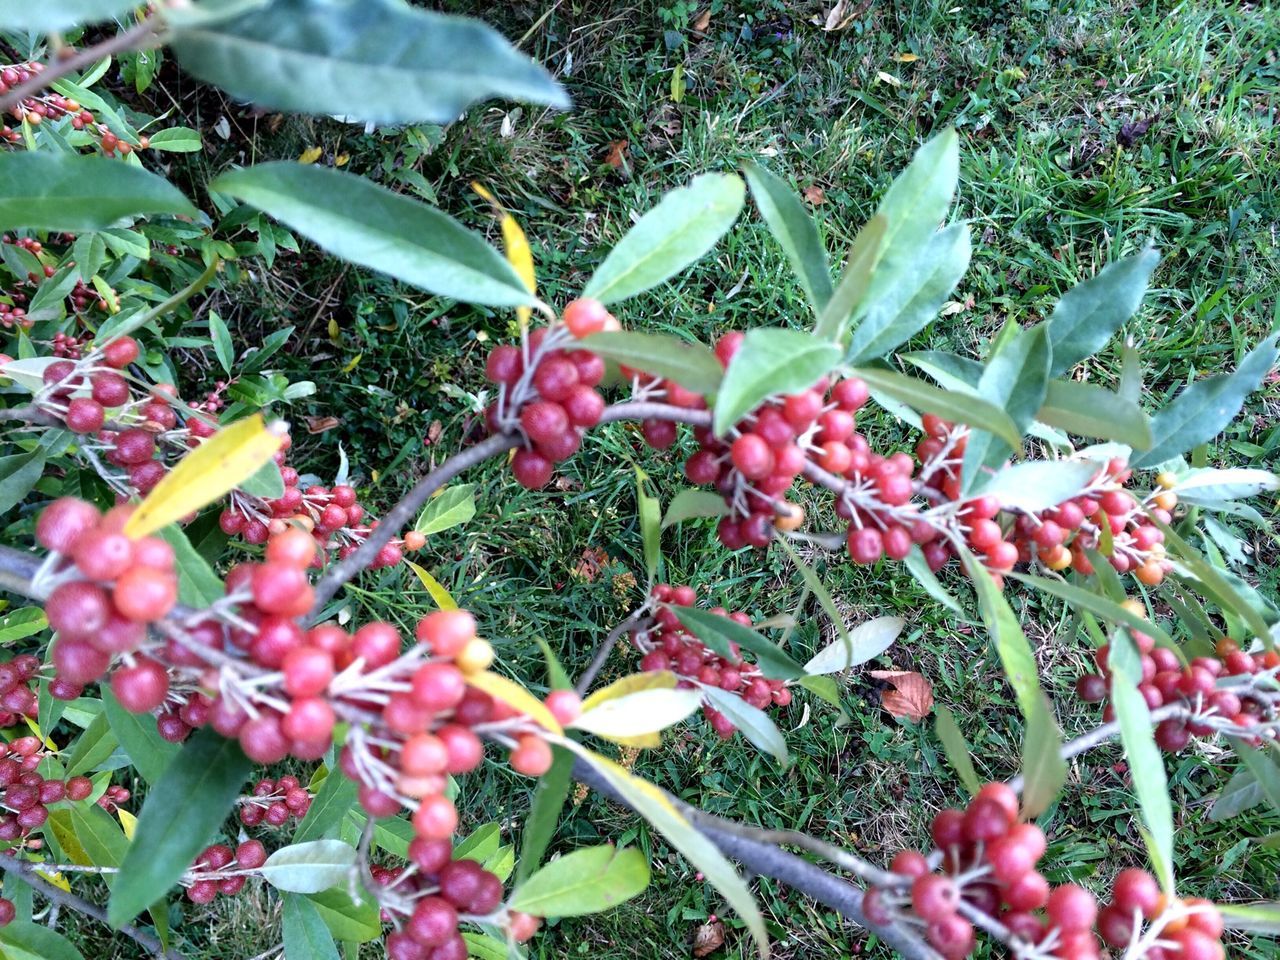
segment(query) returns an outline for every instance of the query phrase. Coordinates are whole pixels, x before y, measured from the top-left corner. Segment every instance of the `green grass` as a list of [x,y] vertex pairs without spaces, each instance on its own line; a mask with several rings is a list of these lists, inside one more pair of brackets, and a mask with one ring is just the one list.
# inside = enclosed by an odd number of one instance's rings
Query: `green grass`
[[[1062,291],[1112,259],[1154,240],[1166,257],[1130,333],[1141,348],[1153,404],[1191,377],[1228,367],[1275,322],[1280,198],[1278,23],[1273,9],[1228,3],[871,4],[841,33],[820,30],[825,3],[712,3],[706,36],[688,30],[691,5],[565,3],[449,6],[489,17],[562,76],[577,105],[569,115],[498,105],[478,108],[449,130],[360,132],[358,128],[293,120],[254,141],[257,160],[294,156],[311,143],[352,155],[348,169],[394,184],[394,171],[412,169],[444,208],[497,237],[494,222],[467,182],[485,182],[521,220],[533,243],[543,297],[563,304],[637,213],[699,170],[729,170],[752,158],[826,198],[815,210],[837,258],[920,141],[947,123],[962,132],[962,185],[954,216],[974,223],[974,261],[949,313],[918,338],[920,346],[977,354],[1007,318],[1034,323]],[[323,476],[335,469],[341,442],[366,493],[383,507],[455,445],[469,423],[487,346],[513,333],[511,317],[444,303],[306,253],[270,277],[231,290],[220,307],[246,344],[286,320],[299,325],[291,375],[324,385],[305,415],[339,417],[339,428],[313,436],[299,430],[295,461]],[[552,493],[523,492],[499,463],[476,470],[481,509],[474,521],[431,544],[423,561],[481,620],[511,674],[539,684],[544,672],[534,638],[546,638],[571,671],[585,664],[597,639],[640,600],[643,570],[630,464],[641,464],[669,497],[682,481],[675,458],[653,456],[627,426],[595,433]],[[637,771],[691,803],[755,824],[806,829],[875,857],[923,841],[931,813],[963,796],[929,730],[882,714],[873,682],[857,671],[845,683],[846,724],[824,704],[801,697],[778,717],[795,759],[783,772],[738,739],[722,745],[698,722],[670,734],[666,748],[639,758]],[[977,616],[954,617],[896,568],[854,569],[840,557],[810,556],[851,621],[889,613],[907,617],[908,632],[879,663],[922,671],[972,742],[982,776],[1014,775],[1022,735],[1014,703]],[[554,849],[606,839],[638,843],[653,855],[654,883],[641,898],[607,915],[557,923],[531,944],[534,957],[679,958],[709,913],[730,924],[723,956],[749,957],[750,946],[714,892],[634,816],[589,796],[564,820]],[[619,310],[626,326],[710,338],[729,328],[810,322],[798,289],[759,218],[749,213],[697,269]],[[1235,760],[1208,744],[1172,760],[1180,880],[1188,893],[1238,899],[1275,896],[1280,855],[1254,841],[1280,830],[1274,813],[1220,826],[1205,821],[1205,806]],[[1142,861],[1133,797],[1116,747],[1080,759],[1059,802],[1042,820],[1050,829],[1049,876],[1102,887],[1118,867]],[[800,600],[800,580],[777,553],[727,555],[701,522],[666,533],[664,579],[697,584],[701,595],[762,617],[789,610]],[[1086,729],[1094,715],[1070,695],[1088,649],[1059,605],[1019,595],[1015,600],[1067,732]],[[883,956],[860,932],[767,881],[758,889],[781,958]],[[241,904],[189,911],[181,930],[195,956],[240,957],[271,946],[272,907],[258,894]],[[1280,391],[1273,381],[1214,448],[1211,463],[1276,464]],[[467,827],[496,819],[517,840],[529,789],[496,760],[461,785]],[[412,621],[429,602],[396,570],[366,575],[352,594],[354,613]],[[1277,546],[1271,534],[1241,530],[1258,554],[1247,575],[1275,595]],[[829,639],[830,628],[810,601],[792,643],[805,655]],[[588,547],[612,558],[596,580],[572,573]],[[908,434],[888,420],[868,425],[880,443],[907,443]],[[1151,118],[1150,128],[1127,149],[1117,144],[1123,125]],[[1273,941],[1233,946],[1233,957],[1275,957]],[[628,141],[624,171],[603,162],[611,142]],[[223,105],[199,103],[189,122],[211,125]],[[688,88],[682,102],[672,102],[672,74],[681,65]],[[1113,376],[1116,359],[1104,355],[1093,375]],[[437,443],[421,444],[436,419],[444,429]],[[629,668],[622,656],[604,677]]]

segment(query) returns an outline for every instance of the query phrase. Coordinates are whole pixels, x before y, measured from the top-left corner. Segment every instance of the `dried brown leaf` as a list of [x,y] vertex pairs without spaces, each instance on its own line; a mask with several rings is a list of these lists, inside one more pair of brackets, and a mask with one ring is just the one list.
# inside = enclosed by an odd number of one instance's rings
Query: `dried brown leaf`
[[931,711],[934,701],[932,685],[924,676],[916,672],[906,671],[869,671],[869,676],[889,683],[892,688],[881,692],[881,705],[892,715],[899,718],[907,718],[918,721],[924,719]]
[[704,957],[717,950],[723,945],[725,937],[725,928],[723,922],[717,919],[700,925],[696,930],[692,951],[694,957],[699,958]]

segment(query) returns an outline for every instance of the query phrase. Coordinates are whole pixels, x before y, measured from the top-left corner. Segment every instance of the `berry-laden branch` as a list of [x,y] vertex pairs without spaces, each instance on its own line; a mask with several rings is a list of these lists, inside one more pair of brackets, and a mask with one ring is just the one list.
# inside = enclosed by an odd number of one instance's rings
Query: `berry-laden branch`
[[[0,870],[13,873],[19,877],[37,893],[52,903],[77,911],[107,925],[108,919],[104,909],[76,895],[61,889],[47,882],[37,870],[38,864],[20,859],[7,853],[0,853]],[[166,950],[157,937],[136,927],[127,924],[117,928],[120,932],[135,941],[152,955],[169,960],[185,960],[184,955],[172,949]]]

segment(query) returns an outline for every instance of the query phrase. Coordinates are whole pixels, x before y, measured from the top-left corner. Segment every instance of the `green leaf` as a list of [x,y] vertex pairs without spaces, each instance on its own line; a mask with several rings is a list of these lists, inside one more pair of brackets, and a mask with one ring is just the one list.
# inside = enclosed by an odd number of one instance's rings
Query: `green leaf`
[[1223,917],[1225,925],[1228,929],[1261,933],[1274,934],[1280,933],[1280,902],[1243,904],[1231,903],[1214,903]]
[[933,234],[908,260],[895,269],[893,283],[880,283],[886,267],[883,261],[871,276],[870,289],[860,303],[862,317],[854,327],[846,357],[852,363],[862,363],[885,356],[920,331],[936,318],[948,295],[953,291],[968,267],[971,256],[971,239],[968,224],[956,224]]
[[627,232],[597,269],[583,292],[583,296],[611,303],[633,296],[660,284],[694,263],[710,250],[736,219],[744,203],[745,187],[740,177],[726,174],[704,174],[693,179],[689,185],[669,192]]
[[161,738],[152,717],[131,713],[122,707],[108,688],[104,687],[101,692],[103,707],[112,731],[132,763],[144,780],[150,784],[156,784],[174,757],[180,753],[180,747]]
[[1022,800],[1022,816],[1028,820],[1037,817],[1049,807],[1060,791],[1067,774],[1067,765],[1061,754],[1062,738],[1048,699],[1041,694],[1041,706],[1026,719],[1022,753],[1021,770],[1024,781]]
[[468,483],[446,487],[428,501],[414,525],[414,529],[425,536],[431,536],[467,522],[474,517],[476,510],[475,494],[476,484]]
[[942,745],[948,762],[971,795],[975,795],[981,787],[982,782],[973,766],[971,749],[949,709],[941,705],[935,705],[935,733]]
[[[359,906],[355,903],[345,889],[336,888],[304,896],[316,909],[328,929],[335,939],[347,942],[362,943],[378,939],[382,933],[377,903],[371,896],[363,895]],[[288,893],[286,897],[296,896]]]
[[1140,655],[1131,638],[1123,631],[1114,631],[1111,636],[1109,657],[1112,702],[1121,731],[1121,741],[1132,772],[1132,781],[1146,827],[1158,856],[1154,858],[1164,867],[1159,877],[1162,886],[1171,896],[1174,889],[1174,879],[1171,872],[1173,861],[1174,822],[1163,758],[1155,742],[1150,710],[1138,686],[1142,679]]
[[1226,469],[1202,468],[1189,471],[1179,478],[1173,490],[1181,502],[1202,505],[1251,497],[1280,489],[1280,476],[1267,470],[1242,468]]
[[731,619],[695,607],[669,606],[681,624],[707,646],[722,657],[733,657],[731,643],[736,643],[740,649],[753,654],[764,676],[773,679],[789,679],[803,676],[805,669],[760,633]]
[[16,641],[35,634],[47,628],[48,622],[43,610],[38,607],[24,607],[12,611],[0,618],[0,644],[9,645]]
[[83,956],[69,940],[43,924],[15,920],[0,929],[0,951],[7,960],[83,960]]
[[757,328],[748,330],[726,373],[714,405],[714,431],[719,436],[768,397],[807,389],[818,379],[833,370],[840,360],[840,351],[837,346],[808,333],[779,328]]
[[1011,572],[1005,574],[1065,601],[1074,608],[1092,613],[1106,620],[1149,635],[1161,646],[1174,646],[1172,639],[1157,623],[1136,614],[1104,596],[1066,582],[1025,573]]
[[956,598],[944,587],[930,568],[919,546],[914,544],[904,563],[909,571],[916,579],[931,597],[955,612],[963,614],[965,609]]
[[904,628],[906,622],[901,617],[883,616],[862,623],[814,655],[804,666],[805,673],[811,675],[829,674],[848,669],[879,656],[892,645]]
[[780,766],[787,767],[790,759],[785,739],[777,727],[764,711],[746,702],[740,695],[726,691],[721,688],[699,683],[699,687],[712,707],[731,721],[747,740],[762,751],[774,757]]
[[689,390],[704,395],[712,394],[719,388],[723,375],[723,369],[711,349],[702,344],[690,342],[671,335],[627,331],[598,333],[584,339],[581,346],[605,358],[652,375],[672,380]]
[[356,860],[357,852],[353,846],[336,839],[323,839],[294,844],[275,850],[258,871],[265,880],[279,890],[294,893],[317,893],[345,882]]
[[768,935],[762,917],[748,886],[721,852],[681,814],[666,794],[651,784],[633,775],[617,764],[588,750],[572,741],[565,741],[563,745],[575,752],[594,768],[612,788],[698,870],[739,915],[755,940],[762,960],[767,960],[769,949]]
[[535,784],[529,813],[525,819],[519,859],[516,872],[516,884],[520,884],[539,866],[555,834],[564,805],[567,799],[572,778],[573,755],[558,746],[552,746],[553,760],[551,767]]
[[1274,335],[1264,340],[1244,357],[1234,372],[1212,376],[1189,385],[1167,406],[1152,416],[1151,425],[1153,441],[1150,447],[1130,463],[1137,468],[1155,466],[1214,438],[1236,417],[1249,393],[1256,389],[1275,365],[1280,352],[1280,335]]
[[804,688],[837,708],[844,715],[839,693],[839,687],[830,676],[806,676],[799,679],[799,684]]
[[534,299],[511,264],[484,239],[444,213],[351,174],[321,167],[285,162],[273,162],[225,173],[209,184],[211,189],[230,195],[276,218],[334,255],[381,272],[432,293],[474,303],[503,307],[531,305]]
[[1007,413],[987,400],[965,393],[944,390],[927,383],[893,371],[878,368],[860,367],[853,372],[866,381],[871,390],[879,390],[917,410],[933,413],[953,422],[960,422],[979,429],[987,430],[1006,440],[1014,449],[1021,443],[1021,433]]
[[851,643],[851,638],[843,617],[822,580],[811,566],[802,560],[784,537],[778,537],[774,540],[788,556],[797,569],[809,590],[818,601],[839,635],[840,642]]
[[637,511],[642,535],[643,549],[648,581],[653,581],[661,560],[661,507],[659,501],[646,492],[645,483],[647,476],[640,468],[636,467],[636,487]]
[[1044,403],[1035,416],[1038,421],[1078,436],[1117,441],[1139,450],[1148,448],[1152,442],[1151,421],[1137,403],[1096,385],[1075,381],[1050,380]]
[[356,802],[357,788],[355,782],[335,768],[330,770],[319,791],[315,796],[304,818],[293,835],[293,842],[300,843],[325,838],[337,828]]
[[129,0],[48,0],[40,3],[6,3],[0,10],[0,28],[7,31],[42,34],[60,33],[76,26],[93,23],[114,18],[127,12],[135,5]]
[[541,916],[577,916],[609,910],[639,894],[649,884],[649,864],[643,853],[634,847],[618,851],[610,843],[575,851],[549,862],[513,891],[508,908]]
[[159,176],[137,167],[110,158],[46,151],[7,152],[0,160],[0,229],[24,228],[77,233],[105,228],[128,216],[162,213],[198,216],[198,212],[178,189]]
[[710,491],[695,489],[686,489],[679,492],[668,506],[662,521],[663,529],[690,519],[698,518],[719,517],[728,514],[728,508],[720,495]]
[[273,460],[269,460],[237,488],[248,494],[264,499],[276,499],[283,495],[284,485],[279,465]]
[[224,584],[207,561],[192,545],[181,527],[174,524],[159,529],[156,534],[173,548],[176,560],[180,603],[193,608],[203,609],[225,595]]
[[[1025,330],[1011,319],[997,340],[992,354],[987,361],[977,389],[979,395],[1005,411],[1021,433],[1027,429],[1046,397],[1050,356],[1045,326],[1041,324]],[[1021,447],[1020,441],[1012,445],[984,430],[971,431],[966,447],[961,474],[966,492],[984,488],[990,470],[1002,464],[1014,450]]]
[[42,476],[45,463],[45,450],[38,448],[29,452],[0,457],[0,515],[5,514],[23,500],[35,486]]
[[496,854],[499,848],[501,839],[501,826],[496,821],[480,826],[454,847],[454,859],[468,859],[483,863]]
[[1263,796],[1274,810],[1280,810],[1280,768],[1272,756],[1245,744],[1237,739],[1231,739],[1231,745],[1252,776]]
[[983,495],[996,497],[1003,508],[1035,513],[1051,508],[1079,494],[1099,472],[1100,464],[1089,460],[1059,460],[1029,461],[1009,465],[997,471],[981,489]]
[[831,271],[826,251],[814,219],[805,208],[799,196],[780,178],[756,164],[746,164],[744,171],[753,198],[764,220],[786,254],[816,315],[821,315],[832,295]]
[[976,389],[984,370],[983,365],[978,361],[943,351],[931,350],[902,353],[898,356],[924,372],[944,387],[953,390]]
[[283,908],[282,934],[285,960],[341,960],[333,936],[314,904],[305,897],[287,892],[282,898]]
[[200,5],[190,9],[165,11],[173,27],[171,47],[183,70],[242,99],[273,110],[343,116],[372,123],[452,123],[471,104],[496,97],[567,108],[570,100],[549,74],[480,21],[415,9],[398,0],[277,0],[271,3]]
[[818,338],[839,344],[843,343],[851,319],[861,307],[870,287],[872,276],[881,255],[886,224],[882,216],[874,216],[858,233],[851,247],[839,284],[819,315],[813,334]]
[[75,747],[67,761],[66,777],[70,778],[92,770],[107,759],[114,751],[118,745],[118,740],[110,728],[105,710],[100,710],[89,725],[76,740]]
[[235,741],[225,739],[209,727],[195,732],[165,769],[146,797],[135,833],[109,901],[108,918],[114,927],[128,922],[150,904],[161,898],[205,847],[229,812],[252,766]]
[[216,356],[224,371],[230,375],[235,359],[234,349],[230,333],[225,323],[216,311],[210,311],[208,321],[212,345]]
[[[121,865],[130,844],[119,823],[109,814],[96,804],[77,804],[69,806],[70,818],[76,838],[92,864],[96,866],[116,867]],[[109,887],[119,880],[118,874],[114,877],[109,875],[104,878]]]
[[1214,800],[1209,812],[1208,819],[1212,822],[1223,822],[1251,809],[1266,799],[1261,786],[1249,767],[1242,765],[1233,775]]
[[105,260],[106,252],[105,242],[101,234],[95,233],[85,233],[77,237],[73,245],[73,253],[80,279],[84,282],[90,282],[91,277],[100,270]]
[[171,152],[198,152],[202,146],[201,134],[197,130],[186,127],[173,127],[159,130],[149,135],[149,144],[152,149]]
[[606,700],[582,713],[570,726],[610,740],[628,739],[659,732],[681,722],[695,712],[701,704],[702,696],[697,690],[685,689],[655,688],[641,690]]
[[1159,260],[1159,255],[1151,248],[1110,264],[1090,279],[1079,283],[1064,294],[1055,307],[1047,322],[1049,341],[1052,353],[1051,377],[1068,370],[1081,360],[1096,353],[1137,309],[1146,291],[1150,277]]

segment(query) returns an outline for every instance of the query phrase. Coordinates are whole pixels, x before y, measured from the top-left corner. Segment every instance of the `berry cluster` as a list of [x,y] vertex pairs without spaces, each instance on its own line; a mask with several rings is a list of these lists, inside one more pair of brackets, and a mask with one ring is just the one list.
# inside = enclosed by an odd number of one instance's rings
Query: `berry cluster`
[[[1097,930],[1104,942],[1111,947],[1122,949],[1136,943],[1151,943],[1140,955],[1146,960],[1223,960],[1225,952],[1220,942],[1225,927],[1220,911],[1209,901],[1197,897],[1170,903],[1152,875],[1140,869],[1128,868],[1118,873],[1113,883],[1111,903],[1103,907],[1097,914]],[[1143,920],[1150,922],[1144,934]]]
[[61,556],[56,576],[60,581],[46,600],[45,611],[51,628],[59,633],[51,653],[56,675],[49,688],[53,696],[73,700],[85,685],[104,676],[115,656],[123,657],[123,664],[112,676],[112,690],[123,705],[134,712],[154,711],[165,699],[170,684],[166,668],[150,657],[137,652],[146,639],[146,625],[165,616],[177,601],[177,584],[172,547],[155,536],[132,540],[122,532],[132,507],[115,507],[104,515],[89,503],[69,497],[57,500],[44,510],[36,524],[36,541]]
[[[1243,651],[1235,641],[1225,637],[1218,641],[1214,656],[1195,657],[1185,667],[1175,650],[1156,646],[1152,637],[1139,631],[1130,632],[1141,655],[1142,674],[1138,689],[1152,711],[1166,704],[1180,703],[1193,713],[1191,718],[1173,717],[1160,721],[1155,730],[1155,741],[1164,751],[1175,752],[1185,748],[1193,736],[1204,736],[1216,732],[1239,737],[1252,746],[1261,745],[1261,726],[1275,721],[1275,706],[1268,698],[1248,687],[1234,690],[1218,687],[1219,677],[1247,677],[1280,669],[1280,653],[1265,650],[1252,654]],[[1086,702],[1106,702],[1110,690],[1109,645],[1104,645],[1093,652],[1098,673],[1081,675],[1076,684],[1077,695]],[[1114,719],[1114,708],[1108,703],[1102,716],[1107,723]],[[1140,613],[1142,607],[1134,601],[1126,601]]]
[[58,358],[80,359],[84,342],[78,338],[58,331],[52,341],[52,347],[53,355]]
[[267,861],[267,853],[262,843],[256,840],[245,840],[234,849],[224,844],[209,845],[196,859],[181,881],[185,887],[188,899],[195,904],[209,904],[219,895],[232,896],[240,892],[247,880],[247,872],[260,868]]
[[598,300],[580,299],[566,305],[562,324],[530,332],[522,347],[504,345],[496,346],[487,359],[485,377],[499,388],[496,402],[486,409],[486,423],[491,432],[520,428],[528,443],[516,451],[510,465],[517,482],[529,489],[540,489],[550,482],[554,466],[579,450],[584,432],[598,423],[605,409],[605,401],[596,388],[606,374],[604,360],[586,349],[572,349],[572,340],[608,329],[618,329],[618,323]]
[[[766,679],[756,666],[742,658],[736,645],[731,646],[732,657],[719,657],[684,627],[671,607],[694,606],[697,594],[692,586],[660,584],[653,588],[649,599],[659,605],[651,621],[630,632],[632,641],[644,654],[639,665],[644,672],[671,671],[681,677],[681,686],[690,687],[694,682],[740,695],[748,703],[760,709],[773,705],[784,707],[791,702],[791,693],[784,681]],[[734,735],[737,727],[724,715],[706,703],[703,713],[718,736],[727,739]],[[716,607],[710,613],[727,617],[744,626],[753,626],[747,613]]]
[[39,658],[29,654],[22,654],[5,663],[0,663],[0,727],[10,727],[19,723],[23,717],[34,719],[38,716],[38,695],[31,685],[36,680],[40,665]]
[[[21,125],[24,121],[34,127],[49,122],[68,120],[71,130],[85,131],[97,137],[103,155],[110,156],[117,152],[125,156],[139,148],[144,149],[149,146],[148,138],[143,136],[134,144],[122,139],[110,130],[106,124],[97,122],[94,114],[75,100],[49,91],[23,98],[9,109],[18,125],[16,129],[6,125],[0,128],[0,139],[12,144],[22,143]],[[0,95],[24,83],[43,70],[44,65],[36,60],[0,67]]]
[[36,770],[46,754],[38,737],[30,736],[16,739],[4,745],[4,752],[0,759],[0,804],[5,810],[0,816],[0,842],[14,843],[44,825],[49,815],[48,806],[64,800],[82,801],[92,793],[93,787],[88,777],[78,776],[67,779],[47,779]]
[[130,799],[131,793],[127,788],[117,785],[109,785],[96,802],[106,812],[113,812]]
[[301,820],[311,807],[312,795],[293,775],[284,775],[277,780],[263,779],[258,782],[249,796],[241,797],[238,802],[240,807],[239,817],[243,825],[253,827],[264,823],[276,827],[282,826],[294,818]]
[[[498,876],[470,859],[454,859],[451,841],[446,838],[431,840],[417,838],[408,846],[409,866],[403,868],[373,867],[369,870],[373,880],[382,888],[383,917],[398,928],[386,938],[388,960],[465,960],[469,952],[458,930],[459,919],[498,921],[503,897],[503,885]],[[535,917],[508,911],[505,922],[516,941],[523,941],[532,936],[540,923]]]

